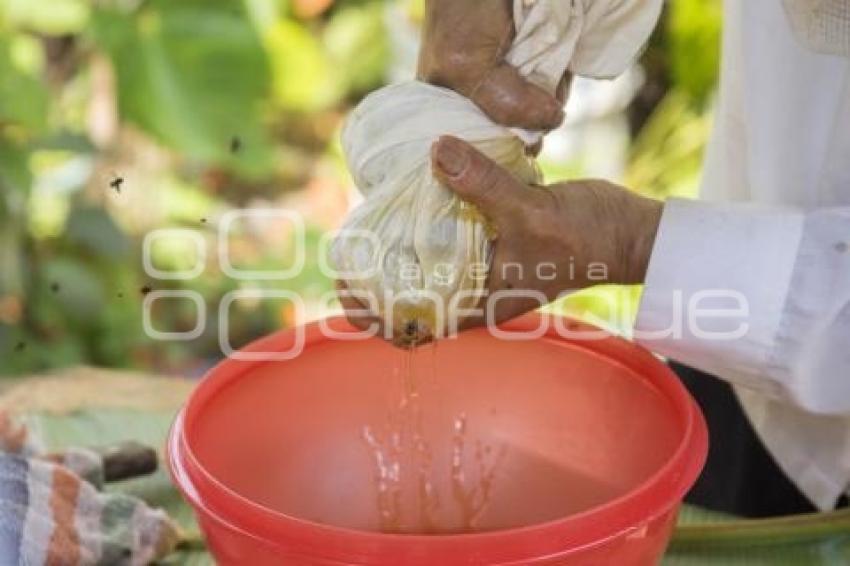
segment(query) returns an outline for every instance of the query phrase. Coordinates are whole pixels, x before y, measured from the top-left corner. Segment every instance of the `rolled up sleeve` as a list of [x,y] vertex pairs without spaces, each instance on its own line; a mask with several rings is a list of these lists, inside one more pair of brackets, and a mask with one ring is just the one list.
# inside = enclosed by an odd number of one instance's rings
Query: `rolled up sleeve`
[[795,209],[670,199],[666,205],[651,258],[635,330],[635,340],[655,352],[741,385],[792,403],[812,412],[836,414],[850,413],[850,224],[850,208],[826,209],[808,213]]

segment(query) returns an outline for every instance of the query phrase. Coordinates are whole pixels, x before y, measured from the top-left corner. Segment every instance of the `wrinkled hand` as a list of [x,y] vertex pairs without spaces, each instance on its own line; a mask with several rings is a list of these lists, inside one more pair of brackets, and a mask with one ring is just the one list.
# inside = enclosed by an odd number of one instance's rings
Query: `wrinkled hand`
[[[465,142],[453,137],[442,137],[432,148],[432,166],[436,177],[462,199],[475,205],[494,225],[497,234],[487,287],[489,296],[500,290],[509,289],[537,292],[549,302],[562,294],[598,284],[639,284],[644,280],[663,207],[662,202],[643,197],[605,180],[580,180],[557,183],[546,187],[526,185]],[[495,322],[500,322],[541,306],[540,301],[533,297],[511,297],[495,302]]]
[[[497,233],[487,285],[487,294],[479,307],[486,314],[485,302],[501,291],[510,290],[510,295],[493,302],[493,318],[487,322],[499,323],[539,307],[565,293],[598,284],[639,284],[644,280],[663,207],[662,202],[640,196],[621,187],[603,180],[581,180],[558,183],[548,186],[528,186],[465,142],[446,135],[432,146],[432,165],[435,176],[462,199],[476,206],[489,220]],[[338,283],[341,303],[353,325],[361,329],[382,329],[381,319],[369,313],[367,307],[351,296],[346,296],[344,283]],[[485,318],[464,319],[462,328],[483,324]]]
[[644,281],[663,206],[661,202],[643,197],[607,181],[597,180],[568,181],[547,186],[527,186],[468,144],[456,138],[443,137],[432,147],[432,163],[435,175],[461,198],[475,205],[494,224],[497,234],[487,287],[489,297],[501,290],[511,289],[521,292],[534,292],[539,296],[521,296],[504,298],[494,303],[494,322],[501,322],[541,306],[541,297],[548,303],[564,293],[603,283],[636,284]]
[[538,130],[548,130],[557,127],[564,119],[563,106],[569,84],[569,75],[564,77],[556,97],[525,80],[516,69],[504,61],[515,34],[511,0],[428,0],[417,74],[421,80],[457,91],[473,101],[493,120],[502,125]]

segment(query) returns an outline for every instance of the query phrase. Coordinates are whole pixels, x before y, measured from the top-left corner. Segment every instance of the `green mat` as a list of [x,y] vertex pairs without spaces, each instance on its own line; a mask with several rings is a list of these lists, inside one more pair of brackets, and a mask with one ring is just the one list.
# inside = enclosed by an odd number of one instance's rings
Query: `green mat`
[[[758,521],[742,521],[729,516],[692,507],[685,506],[679,518],[679,525],[662,564],[671,566],[714,565],[835,565],[850,564],[850,511]],[[142,411],[99,409],[79,410],[63,415],[30,412],[27,422],[51,449],[70,445],[98,445],[132,439],[162,448],[174,410]],[[197,530],[191,511],[171,485],[165,471],[161,470],[151,477],[129,481],[110,487],[138,495],[154,505],[163,507],[180,522],[191,538],[196,538]],[[199,544],[191,544],[169,558],[164,564],[192,565],[213,564],[212,559]]]

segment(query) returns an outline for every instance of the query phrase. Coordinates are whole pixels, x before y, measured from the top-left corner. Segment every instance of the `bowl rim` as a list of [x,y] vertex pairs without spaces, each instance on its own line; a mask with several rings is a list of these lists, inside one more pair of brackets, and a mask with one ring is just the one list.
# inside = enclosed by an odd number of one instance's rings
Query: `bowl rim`
[[[669,460],[635,488],[605,503],[566,517],[514,528],[476,533],[448,534],[419,534],[381,533],[319,523],[273,510],[244,497],[211,475],[192,452],[186,432],[206,402],[231,383],[266,361],[225,359],[208,371],[172,424],[167,443],[167,464],[174,483],[197,511],[214,515],[218,521],[246,536],[299,552],[346,564],[358,559],[365,560],[377,543],[396,556],[422,555],[451,557],[453,562],[471,558],[477,563],[504,564],[526,564],[542,558],[560,557],[599,545],[639,528],[676,508],[701,471],[707,456],[708,436],[705,421],[698,407],[671,369],[643,347],[589,324],[553,314],[544,315],[563,319],[570,330],[586,330],[604,334],[604,339],[588,341],[566,338],[555,333],[551,324],[538,340],[566,343],[607,359],[639,375],[669,400],[682,424],[682,435]],[[294,329],[285,329],[261,338],[242,348],[242,352],[285,351],[295,343]],[[541,314],[531,313],[498,325],[501,330],[520,331],[537,329]],[[304,349],[332,340],[321,331],[320,320],[303,325]],[[357,331],[343,316],[326,318],[322,323],[336,332]]]

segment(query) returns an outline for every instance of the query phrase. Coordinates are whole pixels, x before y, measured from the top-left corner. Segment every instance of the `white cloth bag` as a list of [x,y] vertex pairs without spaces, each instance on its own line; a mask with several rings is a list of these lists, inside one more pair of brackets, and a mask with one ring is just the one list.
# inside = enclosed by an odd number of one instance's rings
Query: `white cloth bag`
[[[342,144],[354,182],[366,199],[347,219],[331,249],[330,259],[353,295],[389,324],[396,337],[408,335],[414,341],[452,329],[454,316],[478,302],[478,296],[483,292],[492,249],[492,237],[483,218],[437,181],[431,172],[430,147],[442,134],[463,138],[528,184],[541,181],[535,161],[526,155],[525,147],[539,140],[544,133],[505,128],[491,121],[473,102],[458,93],[415,80],[382,88],[365,98],[351,113],[342,133]],[[646,41],[659,16],[662,0],[514,0],[515,39],[506,58],[526,78],[552,93],[565,72],[596,78],[612,78],[625,70]]]

